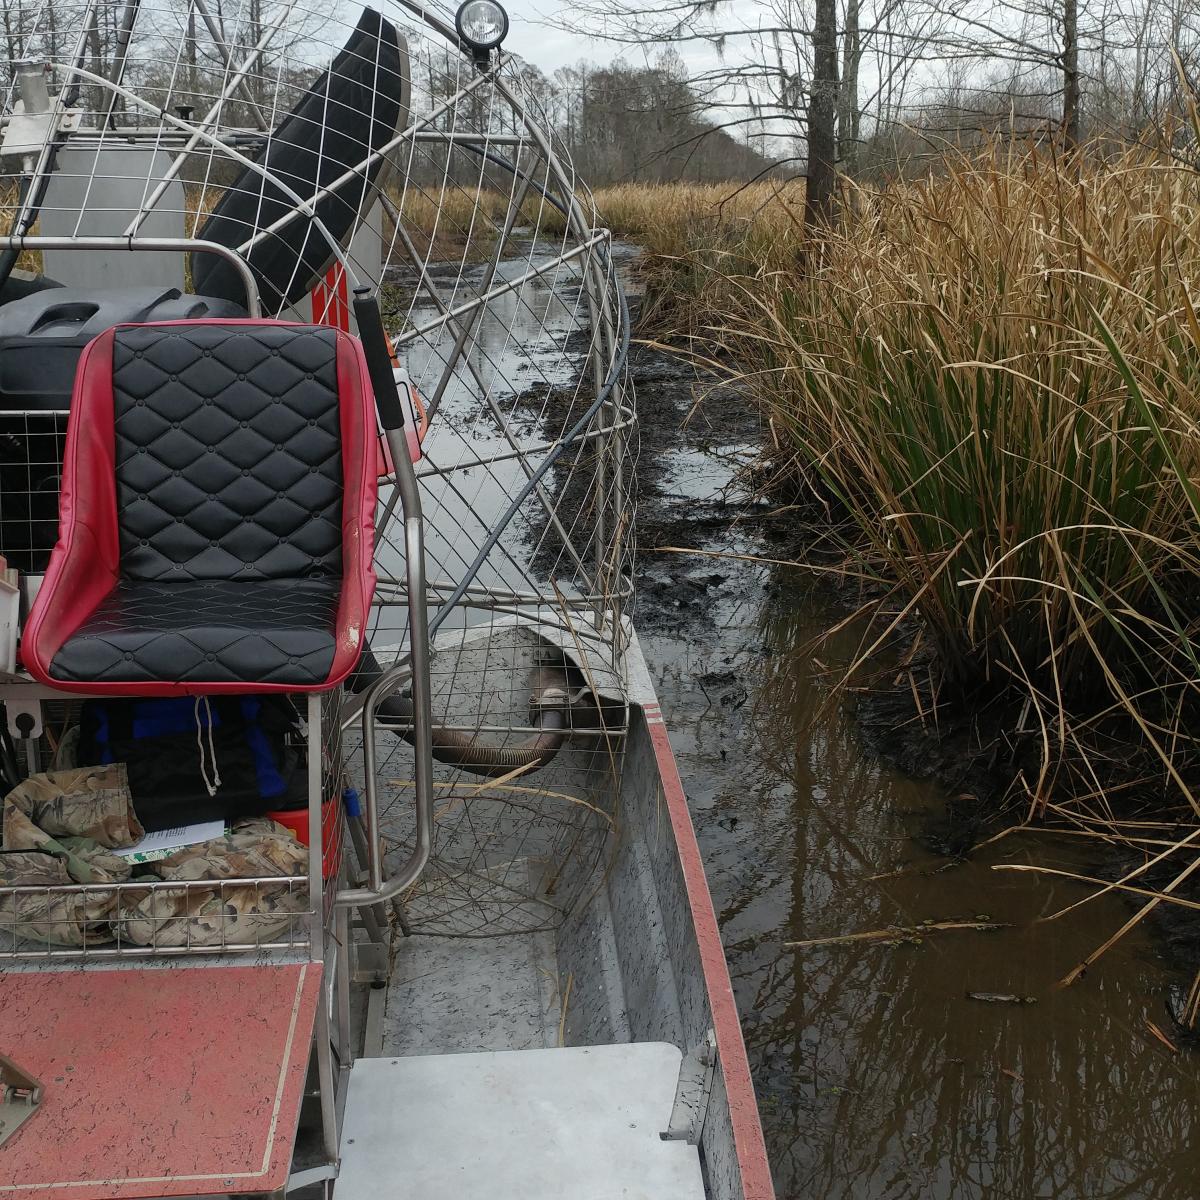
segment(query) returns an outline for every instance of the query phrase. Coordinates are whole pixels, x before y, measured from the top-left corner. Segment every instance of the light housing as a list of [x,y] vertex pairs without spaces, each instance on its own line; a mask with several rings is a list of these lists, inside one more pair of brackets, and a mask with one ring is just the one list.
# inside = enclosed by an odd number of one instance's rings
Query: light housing
[[509,20],[507,12],[497,0],[464,0],[457,11],[455,22],[457,32],[461,41],[472,50],[477,60],[485,61],[491,52],[502,44],[509,31]]

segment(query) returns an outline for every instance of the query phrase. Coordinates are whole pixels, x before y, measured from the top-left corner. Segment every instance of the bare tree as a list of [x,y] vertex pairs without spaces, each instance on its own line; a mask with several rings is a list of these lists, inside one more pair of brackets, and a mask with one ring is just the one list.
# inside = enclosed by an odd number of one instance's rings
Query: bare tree
[[863,54],[860,23],[860,0],[846,0],[842,45],[842,72],[838,96],[837,130],[838,134],[838,158],[843,171],[850,175],[857,174],[860,141],[861,115],[859,91],[859,74]]
[[731,0],[684,0],[664,7],[645,0],[579,0],[572,13],[572,25],[622,45],[709,46],[716,63],[691,77],[698,102],[709,109],[713,122],[732,132],[743,128],[748,136],[798,143],[806,166],[810,201],[806,209],[807,220],[825,219],[832,214],[836,171],[857,172],[866,126],[876,133],[881,123],[881,105],[889,110],[884,125],[896,119],[921,55],[932,47],[948,16],[930,0],[765,0],[750,17],[745,5]]
[[836,0],[815,0],[815,18],[812,30],[813,75],[808,94],[806,130],[808,148],[805,223],[812,227],[832,217],[836,184],[836,122],[838,103],[837,15]]
[[1078,0],[1063,0],[1062,15],[1062,51],[1061,58],[1063,82],[1062,129],[1066,142],[1073,146],[1079,142],[1081,123],[1079,65],[1078,20]]

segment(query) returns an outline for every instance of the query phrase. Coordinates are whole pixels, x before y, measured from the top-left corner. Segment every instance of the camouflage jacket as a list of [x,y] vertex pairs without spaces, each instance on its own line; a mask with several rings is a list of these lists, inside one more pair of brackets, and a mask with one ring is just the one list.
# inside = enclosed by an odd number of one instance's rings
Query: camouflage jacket
[[[300,918],[308,909],[303,885],[263,882],[196,887],[203,880],[267,879],[306,874],[307,850],[284,828],[264,819],[241,822],[221,837],[181,849],[134,878],[130,861],[111,851],[134,845],[144,834],[133,809],[124,764],[43,773],[29,778],[5,797],[0,822],[0,932],[52,945],[85,946],[121,940],[159,948],[247,944],[300,936],[305,930]],[[163,887],[170,882],[187,883],[188,887]]]

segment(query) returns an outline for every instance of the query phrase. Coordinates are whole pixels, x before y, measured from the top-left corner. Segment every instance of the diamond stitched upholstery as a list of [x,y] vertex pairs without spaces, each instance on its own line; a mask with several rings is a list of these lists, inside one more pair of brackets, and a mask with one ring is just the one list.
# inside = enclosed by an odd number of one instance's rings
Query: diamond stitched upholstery
[[340,574],[342,484],[335,330],[309,327],[188,325],[118,328],[113,345],[114,426],[122,576],[131,579],[278,579]]
[[54,676],[64,681],[151,683],[163,680],[211,683],[253,682],[317,686],[329,676],[334,650],[334,625],[341,586],[335,578],[290,581],[121,581],[89,618],[83,627],[61,647],[53,662]]
[[192,324],[117,328],[112,346],[112,382],[119,574],[116,586],[55,653],[50,673],[63,682],[321,685],[331,673],[342,579],[342,457],[336,331],[317,327]]

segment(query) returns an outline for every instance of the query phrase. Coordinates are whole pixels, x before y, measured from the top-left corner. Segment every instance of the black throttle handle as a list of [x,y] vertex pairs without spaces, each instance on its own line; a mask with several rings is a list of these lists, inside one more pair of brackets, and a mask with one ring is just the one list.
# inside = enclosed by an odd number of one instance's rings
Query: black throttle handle
[[352,302],[381,424],[385,431],[401,430],[405,424],[405,413],[394,374],[392,355],[384,327],[377,297],[364,288],[357,288]]

